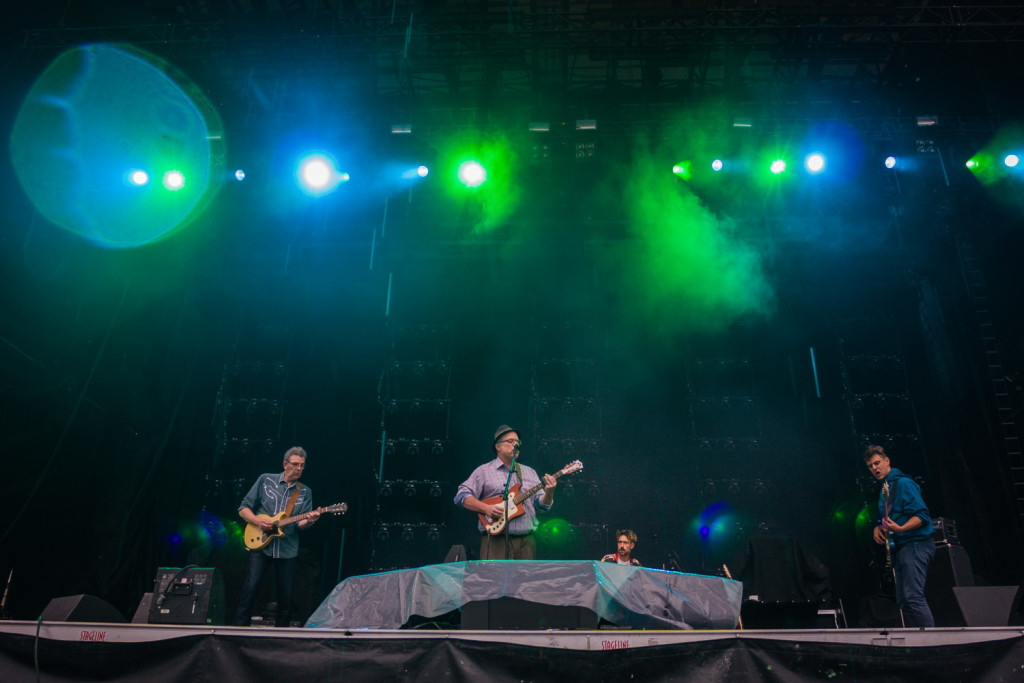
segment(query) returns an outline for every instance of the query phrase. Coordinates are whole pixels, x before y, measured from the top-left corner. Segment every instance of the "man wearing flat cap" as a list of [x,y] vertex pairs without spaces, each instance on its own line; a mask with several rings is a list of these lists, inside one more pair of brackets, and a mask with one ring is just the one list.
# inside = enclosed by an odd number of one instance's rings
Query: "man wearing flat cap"
[[[502,502],[488,503],[484,500],[502,497],[511,472],[510,487],[521,483],[520,490],[524,492],[540,484],[541,480],[534,469],[518,462],[518,456],[521,443],[517,431],[507,425],[501,425],[495,432],[493,441],[494,459],[476,468],[466,481],[459,486],[454,502],[465,509],[495,519],[503,517],[505,506]],[[537,525],[537,512],[550,510],[556,485],[556,478],[546,473],[543,479],[543,488],[529,498],[520,503],[525,509],[524,513],[511,519],[507,524],[508,542],[508,558],[506,554],[505,532],[495,535],[488,533],[483,523],[478,521],[478,528],[482,535],[480,554],[480,560],[498,559],[536,560],[536,544],[533,533]]]

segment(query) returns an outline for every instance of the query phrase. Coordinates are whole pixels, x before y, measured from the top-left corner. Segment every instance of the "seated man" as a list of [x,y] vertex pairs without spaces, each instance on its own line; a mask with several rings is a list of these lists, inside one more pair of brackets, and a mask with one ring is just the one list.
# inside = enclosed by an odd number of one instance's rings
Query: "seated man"
[[617,543],[617,552],[606,555],[600,560],[604,562],[614,562],[621,565],[626,565],[641,566],[641,563],[631,555],[632,551],[637,539],[635,532],[629,529],[616,531]]

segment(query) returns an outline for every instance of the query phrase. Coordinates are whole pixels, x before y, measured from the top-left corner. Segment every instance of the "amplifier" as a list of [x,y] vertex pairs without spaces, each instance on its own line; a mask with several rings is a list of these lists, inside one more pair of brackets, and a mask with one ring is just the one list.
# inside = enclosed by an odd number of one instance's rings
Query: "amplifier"
[[220,625],[224,623],[224,589],[222,577],[216,568],[205,568],[189,566],[184,568],[159,567],[154,580],[154,589],[148,613],[148,624],[175,624]]
[[934,531],[933,537],[936,544],[953,545],[960,545],[960,543],[955,520],[938,517],[932,520]]

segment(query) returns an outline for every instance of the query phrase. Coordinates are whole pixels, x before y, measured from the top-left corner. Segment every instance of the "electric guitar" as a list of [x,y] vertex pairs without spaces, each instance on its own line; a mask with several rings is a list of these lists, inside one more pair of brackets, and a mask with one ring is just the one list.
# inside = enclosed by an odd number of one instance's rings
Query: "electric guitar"
[[314,512],[322,514],[344,514],[347,510],[347,503],[340,503],[285,518],[285,511],[272,517],[264,514],[255,515],[260,519],[267,519],[274,523],[272,530],[266,531],[256,524],[248,523],[245,528],[244,537],[245,546],[250,550],[259,550],[265,547],[275,538],[283,536],[284,532],[283,527],[293,523],[299,522],[307,518]]
[[[892,561],[892,554],[894,547],[893,535],[891,531],[885,530],[886,537],[885,550],[886,556],[885,567],[887,570],[893,568]],[[888,517],[890,512],[889,505],[889,499],[890,491],[888,481],[882,486],[883,500],[883,505],[884,517]]]
[[[482,513],[478,513],[479,521],[484,525],[486,532],[492,535],[499,535],[504,529],[507,522],[525,513],[526,507],[521,504],[535,494],[545,486],[543,481],[524,492],[520,492],[521,482],[509,487],[509,497],[507,511],[495,518],[491,518]],[[573,473],[583,469],[582,461],[576,460],[569,464],[553,475],[556,480],[563,475]],[[501,495],[481,500],[486,504],[502,504],[505,500]]]

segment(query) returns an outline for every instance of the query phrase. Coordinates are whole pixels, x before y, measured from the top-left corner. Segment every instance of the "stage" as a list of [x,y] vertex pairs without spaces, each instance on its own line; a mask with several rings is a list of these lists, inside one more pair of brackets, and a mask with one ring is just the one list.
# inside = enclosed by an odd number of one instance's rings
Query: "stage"
[[1024,628],[765,630],[600,630],[576,631],[366,630],[295,628],[290,629],[12,621],[0,623],[0,670],[5,683],[36,681],[223,681],[241,680],[368,681],[399,680],[562,681],[571,680],[622,681],[634,676],[647,680],[747,681],[760,680],[955,681],[1024,680]]

